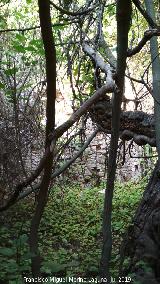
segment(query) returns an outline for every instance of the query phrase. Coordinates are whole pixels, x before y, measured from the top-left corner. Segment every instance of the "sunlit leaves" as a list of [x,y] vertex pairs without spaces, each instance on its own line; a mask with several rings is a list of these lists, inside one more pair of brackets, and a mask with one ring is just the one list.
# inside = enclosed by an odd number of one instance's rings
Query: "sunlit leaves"
[[20,53],[25,53],[25,48],[21,45],[14,45],[14,50]]
[[0,82],[0,89],[4,89],[5,85],[4,84]]
[[[32,54],[33,54],[33,61],[35,55],[43,56],[44,55],[44,51],[42,41],[41,39],[31,39],[30,41],[28,37],[23,34],[19,33],[20,34],[16,34],[16,35],[12,42],[14,51],[18,52],[19,53],[24,53],[28,52]],[[27,53],[25,56],[27,57]]]
[[4,73],[8,76],[14,75],[18,70],[18,68],[9,68],[5,70]]
[[6,27],[6,20],[4,16],[2,15],[0,15],[0,28],[3,29]]

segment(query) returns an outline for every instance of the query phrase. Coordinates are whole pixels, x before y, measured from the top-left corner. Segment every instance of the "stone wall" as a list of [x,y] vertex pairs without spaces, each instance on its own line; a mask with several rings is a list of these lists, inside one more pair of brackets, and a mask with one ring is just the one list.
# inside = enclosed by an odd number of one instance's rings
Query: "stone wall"
[[[92,141],[88,148],[84,151],[83,155],[75,162],[67,172],[67,175],[76,180],[78,180],[87,184],[93,181],[97,186],[102,181],[106,179],[106,174],[107,170],[109,147],[110,139],[110,135],[105,133],[99,132],[96,136]],[[152,148],[148,145],[141,147],[135,144],[130,145],[132,142],[125,142],[125,160],[124,157],[124,150],[121,141],[119,141],[118,157],[117,172],[116,178],[118,181],[125,182],[131,180],[136,181],[141,177],[145,176],[148,171],[153,168],[156,161],[156,157],[151,157],[157,153],[156,152],[155,148]],[[87,121],[85,134],[87,139],[95,129],[95,126],[89,118]],[[69,146],[64,155],[64,160],[71,158],[71,153],[69,150]],[[77,152],[72,150],[72,155]]]

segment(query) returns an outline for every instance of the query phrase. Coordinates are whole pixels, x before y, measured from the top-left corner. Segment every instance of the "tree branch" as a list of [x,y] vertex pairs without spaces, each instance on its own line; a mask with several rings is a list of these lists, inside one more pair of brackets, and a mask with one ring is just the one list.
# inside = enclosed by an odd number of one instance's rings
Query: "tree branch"
[[144,34],[144,36],[138,44],[137,46],[132,49],[133,50],[128,49],[127,54],[128,57],[130,57],[141,51],[141,50],[147,42],[148,41],[154,36],[159,36],[160,34],[160,29],[154,29],[150,30],[147,30]]
[[[76,160],[85,150],[89,145],[98,132],[99,131],[97,128],[87,140],[84,144],[82,148],[68,161],[60,168],[54,171],[56,172],[52,173],[51,178],[52,180],[59,176],[67,170]],[[32,189],[29,189],[25,191],[25,192],[21,194],[17,200],[18,201],[24,198],[33,192],[35,192],[39,189],[40,185],[41,184],[38,184],[34,186],[33,185]]]
[[86,10],[80,11],[79,12],[80,8],[78,11],[74,12],[69,11],[62,8],[57,5],[51,1],[50,2],[50,3],[55,9],[59,11],[63,14],[65,14],[71,16],[79,16],[87,14],[93,10],[97,5],[94,6]]
[[103,96],[107,93],[112,93],[116,88],[116,87],[113,81],[109,81],[111,82],[103,86],[95,92],[93,96],[91,97],[86,101],[83,104],[77,111],[73,113],[69,119],[61,125],[55,129],[55,131],[51,133],[50,134],[49,136],[51,141],[57,139],[63,135],[65,131],[66,132],[83,114],[85,114],[92,104],[99,100],[99,98]]
[[[140,111],[125,111],[127,112],[122,112],[120,118],[120,137],[122,140],[126,140],[128,141],[132,139],[133,139],[136,144],[139,145],[144,145],[148,143],[150,146],[154,147],[156,146],[155,133],[155,122],[154,115],[152,114],[148,114],[144,112]],[[111,123],[112,115],[111,111],[111,106],[108,105],[108,100],[103,99],[94,105],[92,107],[90,111],[90,116],[93,121],[101,131],[108,133],[112,133]]]
[[88,54],[88,55],[91,59],[93,61],[96,63],[96,67],[100,68],[106,75],[107,76],[107,80],[112,81],[113,81],[113,70],[109,64],[105,62],[101,55],[86,43],[85,44],[84,42],[82,47],[84,52]]
[[[52,132],[49,134],[49,138],[50,142],[55,143],[55,139],[56,140],[63,135],[63,133],[69,129],[82,115],[86,113],[93,103],[94,103],[99,100],[99,98],[103,96],[107,93],[111,93],[116,88],[114,83],[110,81],[110,84],[104,86],[96,91],[92,97],[91,97],[74,113],[71,116],[68,120],[58,127]],[[23,189],[31,184],[40,174],[44,168],[46,161],[48,158],[49,154],[52,149],[52,147],[48,146],[45,151],[45,153],[40,162],[38,167],[35,171],[27,180],[23,181],[18,185],[16,187],[12,196],[7,200],[0,207],[0,212],[3,211],[7,209],[14,204],[18,197],[20,193]]]
[[139,0],[133,0],[133,2],[137,8],[146,20],[148,22],[149,26],[153,28],[154,30],[154,28],[158,28],[158,25],[156,23],[144,8],[140,2]]
[[[15,29],[17,28],[13,29],[15,28],[11,29],[6,29],[0,30],[0,33],[11,32],[23,32],[33,30],[41,28],[40,27],[40,25],[37,26],[25,28],[23,28]],[[68,25],[71,23],[69,22],[67,23],[58,23],[52,24],[52,27],[54,27]]]

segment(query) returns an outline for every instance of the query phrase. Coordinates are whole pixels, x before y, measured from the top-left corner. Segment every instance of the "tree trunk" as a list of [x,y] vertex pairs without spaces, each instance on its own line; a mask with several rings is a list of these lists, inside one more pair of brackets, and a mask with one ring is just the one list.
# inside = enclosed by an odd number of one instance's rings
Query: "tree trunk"
[[40,254],[38,248],[38,233],[39,227],[46,203],[47,203],[48,193],[52,171],[53,161],[53,148],[51,151],[50,142],[51,144],[49,137],[50,133],[54,130],[55,126],[55,110],[56,88],[56,53],[53,35],[52,32],[52,25],[50,11],[50,5],[49,0],[38,0],[40,21],[42,37],[45,52],[46,66],[47,93],[46,116],[46,150],[49,149],[48,157],[45,163],[44,172],[38,195],[38,200],[34,215],[31,222],[29,241],[31,256],[32,276],[37,278],[40,274],[40,269],[41,261]]
[[[146,188],[141,202],[137,210],[133,221],[133,225],[129,227],[121,248],[121,257],[120,274],[124,276],[131,274],[134,284],[137,279],[138,283],[144,284],[151,283],[160,283],[160,174],[157,163]],[[124,260],[127,260],[126,264],[124,264]]]
[[[158,155],[158,161],[156,166],[144,193],[143,198],[140,204],[133,221],[133,225],[128,229],[128,233],[123,242],[122,247],[121,254],[121,258],[120,273],[124,275],[129,273],[133,274],[134,279],[143,284],[150,283],[160,283],[160,172],[159,168],[160,156],[160,114],[159,97],[160,75],[160,63],[158,45],[157,38],[153,37],[150,41],[150,45],[152,64],[153,87],[154,107],[155,126],[156,138],[156,143]],[[145,0],[146,10],[150,17],[155,21],[154,2],[149,0]],[[124,261],[127,256],[128,258],[128,264],[125,268]]]
[[128,34],[130,26],[130,22],[132,13],[132,8],[131,1],[126,1],[118,0],[116,5],[117,27],[117,68],[116,81],[117,89],[114,93],[112,112],[111,132],[111,136],[109,156],[108,163],[107,180],[106,184],[104,205],[103,220],[103,243],[100,264],[100,276],[107,279],[109,283],[111,278],[109,268],[110,264],[112,248],[112,227],[111,223],[112,211],[112,203],[116,170],[116,163],[118,144],[120,124],[121,105],[122,101],[124,86],[124,79],[125,75],[126,63],[128,44]]
[[[160,99],[160,64],[159,49],[157,37],[152,37],[150,40],[150,48],[152,64],[152,72],[153,84],[153,88],[154,108],[155,123],[156,139],[156,143],[159,161],[160,161],[160,108],[159,101],[160,103],[159,97]],[[149,15],[154,21],[155,22],[156,21],[155,16],[155,12],[154,5],[153,1],[147,0],[145,0],[146,10]]]

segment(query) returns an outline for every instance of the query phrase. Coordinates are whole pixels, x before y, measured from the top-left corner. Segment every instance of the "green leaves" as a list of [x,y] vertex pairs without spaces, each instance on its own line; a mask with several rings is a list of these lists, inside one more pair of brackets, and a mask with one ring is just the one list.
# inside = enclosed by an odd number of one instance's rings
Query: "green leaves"
[[[29,40],[26,36],[21,33],[17,33],[15,37],[12,42],[13,45],[13,49],[18,53],[24,53],[28,52],[33,53],[34,57],[37,53],[37,55],[43,56],[44,54],[43,46],[41,38],[39,39],[33,39]],[[34,58],[33,59],[34,61]]]
[[11,248],[0,248],[0,255],[6,256],[10,256],[9,257],[14,255],[15,254],[15,250],[14,250]]
[[27,37],[22,33],[18,33],[15,35],[15,39],[18,40],[19,43],[22,43],[26,41],[27,39]]
[[15,43],[14,47],[15,51],[17,51],[19,53],[25,53],[26,50],[25,50],[24,46],[20,45],[16,45]]
[[12,68],[8,68],[8,69],[3,72],[8,76],[14,75],[18,70],[18,68],[13,68],[15,67]]
[[0,89],[4,89],[5,87],[5,85],[4,84],[0,82]]
[[[98,265],[101,253],[102,238],[101,234],[102,220],[102,215],[104,196],[100,191],[104,188],[103,183],[100,188],[83,188],[78,184],[73,183],[70,185],[65,185],[65,189],[55,187],[51,195],[42,220],[39,232],[39,247],[43,259],[42,263],[41,272],[50,275],[56,274],[67,275],[85,275],[91,273],[98,274]],[[22,207],[14,209],[19,211],[19,215],[14,219],[12,231],[5,228],[0,230],[0,241],[7,244],[7,248],[0,248],[0,273],[4,277],[1,279],[10,279],[15,280],[15,275],[20,275],[26,271],[28,275],[30,271],[30,253],[27,244],[27,234],[22,232],[21,235],[10,242],[8,242],[9,237],[17,234],[21,227],[22,222],[24,218],[24,212],[27,211],[30,215],[32,210],[30,203],[24,203]],[[113,226],[113,247],[112,270],[112,276],[116,275],[118,268],[118,260],[119,246],[124,232],[126,228],[131,222],[136,206],[141,198],[142,192],[146,182],[142,181],[140,184],[131,182],[123,184],[117,182],[113,204],[113,216],[112,220]],[[10,218],[15,216],[11,208]],[[19,256],[19,263],[16,259],[17,251]],[[3,268],[3,275],[1,271]],[[27,230],[26,225],[25,230]]]
[[43,262],[42,265],[41,271],[47,273],[47,274],[56,273],[64,270],[65,266],[54,262],[46,261],[47,262]]

